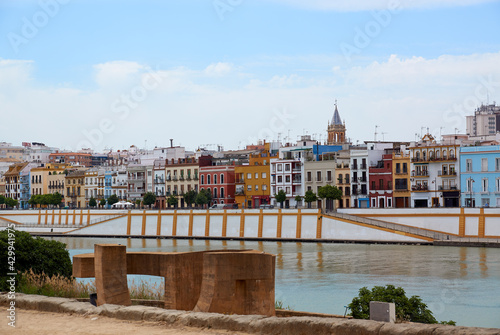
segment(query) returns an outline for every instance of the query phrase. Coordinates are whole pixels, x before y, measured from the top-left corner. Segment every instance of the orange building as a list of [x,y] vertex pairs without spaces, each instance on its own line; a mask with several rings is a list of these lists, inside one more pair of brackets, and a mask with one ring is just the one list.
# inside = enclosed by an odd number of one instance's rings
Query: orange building
[[258,208],[262,205],[266,204],[270,204],[270,160],[274,158],[278,158],[277,153],[273,156],[270,150],[270,143],[264,143],[264,149],[258,153],[252,154],[249,156],[249,165],[240,165],[235,167],[235,181],[236,185],[235,196],[235,202],[240,206],[247,208]]

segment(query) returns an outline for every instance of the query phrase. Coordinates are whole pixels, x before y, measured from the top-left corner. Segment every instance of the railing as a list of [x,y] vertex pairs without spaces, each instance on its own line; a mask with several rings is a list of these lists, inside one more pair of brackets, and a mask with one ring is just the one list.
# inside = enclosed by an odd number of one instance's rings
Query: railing
[[358,169],[358,165],[356,164],[352,164],[351,167],[351,169],[356,170]]
[[415,177],[415,176],[419,177],[418,176],[426,177],[430,175],[429,174],[427,170],[423,170],[425,171],[413,171],[411,172],[411,176]]
[[395,190],[394,188],[394,192],[408,192],[408,188],[396,188]]
[[445,186],[439,185],[438,188],[438,190],[442,191],[451,190],[458,190],[457,186]]
[[438,176],[455,176],[457,175],[456,171],[438,171]]
[[236,178],[235,183],[240,184],[244,184],[244,178]]
[[413,190],[411,191],[428,191],[428,186],[426,185],[412,185],[411,189]]
[[367,164],[361,164],[360,167],[360,169],[365,170],[367,169]]

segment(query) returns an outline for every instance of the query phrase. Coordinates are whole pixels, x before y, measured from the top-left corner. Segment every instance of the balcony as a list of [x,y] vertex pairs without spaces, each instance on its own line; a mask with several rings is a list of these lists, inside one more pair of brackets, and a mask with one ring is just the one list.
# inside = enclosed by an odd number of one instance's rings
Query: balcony
[[154,181],[155,184],[161,184],[165,183],[165,179],[162,177],[160,178],[155,178]]
[[343,179],[337,179],[337,184],[339,185],[343,185]]
[[245,195],[245,190],[236,190],[235,193],[235,195]]
[[294,178],[293,180],[293,184],[300,184],[301,183],[301,179],[299,178]]
[[457,175],[456,171],[438,171],[438,176],[445,177],[453,177]]
[[438,188],[439,191],[446,191],[457,190],[457,186],[445,186],[439,185]]
[[408,188],[397,188],[399,189],[394,189],[394,192],[408,192]]
[[428,177],[429,175],[428,171],[426,170],[422,171],[412,171],[411,174],[412,177]]
[[351,167],[352,170],[357,170],[358,169],[358,165],[356,164],[352,164]]
[[412,191],[428,191],[428,186],[426,185],[412,185]]
[[408,174],[408,171],[406,170],[400,171],[402,170],[396,170],[395,173],[397,175],[404,175]]
[[360,167],[361,170],[366,170],[367,168],[367,164],[361,164]]
[[244,178],[236,178],[235,183],[238,184],[244,184]]

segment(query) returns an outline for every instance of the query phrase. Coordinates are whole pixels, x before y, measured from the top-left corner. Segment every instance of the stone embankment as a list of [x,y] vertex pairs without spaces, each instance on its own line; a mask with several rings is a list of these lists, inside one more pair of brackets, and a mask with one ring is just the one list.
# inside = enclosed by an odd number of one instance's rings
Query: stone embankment
[[[413,323],[394,324],[365,320],[359,320],[339,318],[299,317],[269,317],[254,315],[229,315],[171,310],[145,306],[133,306],[103,305],[97,308],[87,302],[80,302],[75,299],[57,298],[33,295],[26,295],[18,293],[15,300],[15,306],[19,309],[28,309],[49,312],[78,314],[85,315],[98,315],[131,321],[153,321],[164,322],[172,326],[200,328],[200,332],[204,329],[216,329],[257,334],[285,334],[289,335],[310,334],[341,334],[345,335],[402,334],[436,335],[447,334],[500,334],[500,329],[464,327],[457,327],[441,325],[429,325]],[[6,306],[11,302],[6,294],[0,294],[0,305]]]

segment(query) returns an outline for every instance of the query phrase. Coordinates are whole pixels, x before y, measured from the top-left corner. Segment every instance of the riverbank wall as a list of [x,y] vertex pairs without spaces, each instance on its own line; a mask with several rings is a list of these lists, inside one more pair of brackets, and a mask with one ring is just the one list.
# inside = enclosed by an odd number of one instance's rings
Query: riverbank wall
[[315,209],[265,209],[203,210],[192,209],[186,210],[49,210],[0,211],[0,225],[13,225],[19,230],[23,230],[33,233],[47,233],[77,236],[113,236],[175,238],[195,238],[310,241],[319,242],[323,241],[342,242],[430,244],[438,240],[445,240],[455,243],[450,245],[462,245],[470,242],[494,245],[500,243],[500,209],[495,208],[487,209],[441,208],[443,209],[342,209],[335,213],[324,213]]
[[[229,315],[172,310],[138,305],[132,306],[104,305],[96,307],[87,302],[79,302],[75,299],[58,298],[33,295],[27,295],[16,293],[14,310],[27,309],[47,312],[86,315],[98,315],[130,321],[143,321],[162,322],[169,326],[200,328],[200,333],[205,329],[218,329],[226,331],[268,335],[281,334],[295,335],[304,334],[337,334],[350,335],[407,334],[433,335],[464,334],[500,334],[498,329],[427,324],[409,323],[394,324],[367,320],[360,320],[340,318],[304,317],[268,317],[257,315]],[[5,310],[12,305],[8,294],[0,294],[0,305],[5,306]]]

